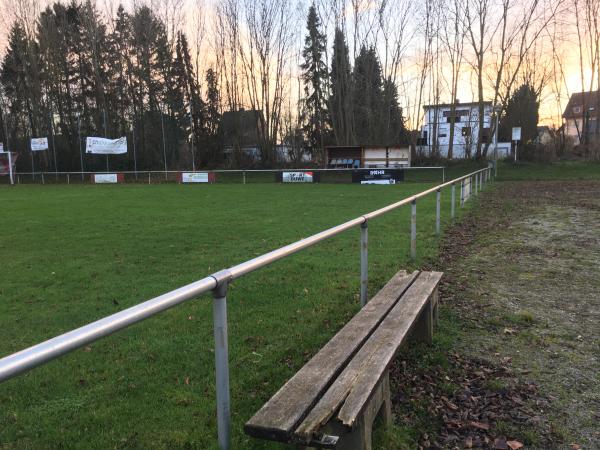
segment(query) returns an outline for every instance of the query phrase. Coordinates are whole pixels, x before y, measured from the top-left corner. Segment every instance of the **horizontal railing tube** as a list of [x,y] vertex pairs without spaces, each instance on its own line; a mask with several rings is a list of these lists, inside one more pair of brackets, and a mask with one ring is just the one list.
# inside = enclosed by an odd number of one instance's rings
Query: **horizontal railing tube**
[[410,197],[293,243],[227,269],[132,307],[8,356],[0,359],[0,382],[6,380],[37,366],[143,320],[183,302],[197,297],[216,288],[218,284],[231,281],[244,275],[341,233],[351,228],[364,224],[369,220],[411,203],[432,193],[459,182],[464,185],[464,180],[487,169],[483,169],[447,182]]
[[365,216],[354,219],[314,235],[265,254],[230,268],[232,279],[238,278],[250,272],[254,271],[267,265],[306,248],[316,244],[324,240],[337,235],[344,231],[354,227],[360,225],[366,221]]
[[6,357],[0,360],[0,381],[4,381],[26,371],[99,339],[143,320],[183,302],[194,298],[215,288],[217,284],[214,277],[210,276],[200,280],[99,320]]

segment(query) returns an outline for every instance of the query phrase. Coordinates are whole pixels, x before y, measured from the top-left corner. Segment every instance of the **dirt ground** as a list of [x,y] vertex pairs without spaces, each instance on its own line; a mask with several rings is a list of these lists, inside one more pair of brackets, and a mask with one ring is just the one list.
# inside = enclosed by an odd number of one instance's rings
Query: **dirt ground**
[[414,365],[399,360],[392,373],[392,386],[396,393],[395,412],[401,423],[426,423],[431,433],[421,432],[419,439],[422,448],[563,449],[600,449],[600,182],[560,182],[537,182],[499,183],[478,198],[478,204],[464,221],[451,229],[443,243],[443,256],[438,268],[447,274],[440,294],[443,302],[441,332],[443,361],[431,361],[415,369],[407,368]]

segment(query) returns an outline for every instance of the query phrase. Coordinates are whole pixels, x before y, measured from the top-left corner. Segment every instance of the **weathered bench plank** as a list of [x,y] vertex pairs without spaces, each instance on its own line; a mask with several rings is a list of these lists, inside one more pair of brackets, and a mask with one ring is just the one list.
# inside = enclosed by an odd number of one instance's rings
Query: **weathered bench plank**
[[405,271],[399,271],[388,283],[301,369],[245,424],[245,432],[251,436],[282,441],[289,441],[293,432],[348,362],[379,325],[388,313],[416,279],[418,272],[407,275]]
[[375,387],[389,367],[398,349],[409,334],[413,325],[417,324],[418,316],[428,315],[422,318],[427,327],[427,343],[431,343],[433,309],[434,295],[442,276],[440,272],[422,273],[413,285],[415,289],[407,291],[402,299],[390,313],[371,338],[379,342],[378,348],[372,354],[345,401],[337,416],[342,423],[347,426],[352,426],[357,418],[361,413],[361,408],[366,404],[369,394]]
[[308,443],[340,408],[338,417],[346,425],[352,425],[366,404],[370,395],[388,367],[401,343],[407,336],[415,321],[430,299],[442,275],[440,272],[421,273],[379,326],[303,421],[294,434],[298,441]]

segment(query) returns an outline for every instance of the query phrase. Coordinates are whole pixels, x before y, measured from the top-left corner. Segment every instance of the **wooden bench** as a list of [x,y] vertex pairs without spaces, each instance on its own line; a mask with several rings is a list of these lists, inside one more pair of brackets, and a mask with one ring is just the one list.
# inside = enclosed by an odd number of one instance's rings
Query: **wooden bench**
[[388,369],[400,346],[411,335],[417,340],[431,343],[434,323],[437,322],[438,285],[443,273],[435,272],[414,272],[410,275],[401,270],[307,363],[245,424],[245,432],[250,436],[308,447],[365,450],[371,450],[371,431],[374,419],[381,410],[385,425],[391,422],[391,407]]

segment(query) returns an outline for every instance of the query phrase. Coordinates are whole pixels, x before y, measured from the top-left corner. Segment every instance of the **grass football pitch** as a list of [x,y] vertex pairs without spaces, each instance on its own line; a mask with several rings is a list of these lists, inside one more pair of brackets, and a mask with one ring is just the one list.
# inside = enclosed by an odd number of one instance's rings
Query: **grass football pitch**
[[[1,269],[0,298],[0,356],[7,355],[213,273],[421,191],[433,184],[406,183],[393,186],[258,184],[254,185],[50,186],[21,186],[0,189],[4,212],[0,217]],[[0,385],[0,448],[216,448],[214,360],[211,297],[207,295],[177,307]],[[243,435],[242,424],[359,309],[359,229],[357,228],[233,282],[228,294],[233,448],[280,448]],[[409,259],[409,206],[372,221],[369,227],[369,291],[372,296],[397,270],[417,268],[437,254],[434,194],[418,203],[418,260]],[[443,191],[442,218],[448,224],[450,213],[450,190]]]

